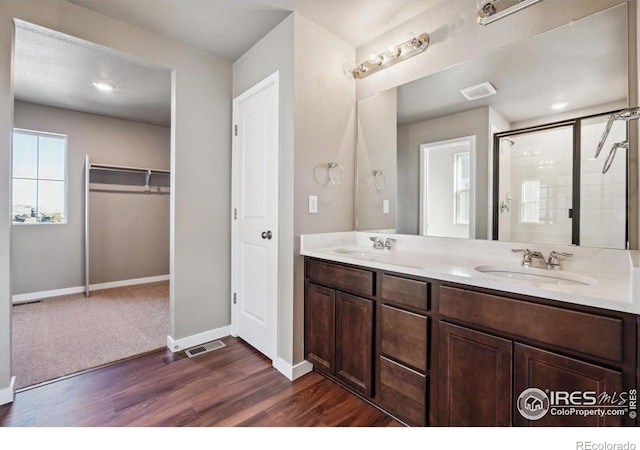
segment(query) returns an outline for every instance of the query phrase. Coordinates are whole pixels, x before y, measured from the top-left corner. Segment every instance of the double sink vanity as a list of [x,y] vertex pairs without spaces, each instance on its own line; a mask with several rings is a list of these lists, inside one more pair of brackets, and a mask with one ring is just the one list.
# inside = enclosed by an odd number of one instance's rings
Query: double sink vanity
[[[636,426],[633,403],[627,397],[627,412],[614,415],[547,414],[537,420],[528,420],[518,409],[519,394],[532,387],[548,392],[595,392],[627,396],[638,386],[638,334],[640,307],[638,253],[633,251],[528,244],[359,232],[348,232],[301,236],[301,253],[305,259],[305,357],[319,371],[410,426]],[[551,252],[567,256],[549,259]]]

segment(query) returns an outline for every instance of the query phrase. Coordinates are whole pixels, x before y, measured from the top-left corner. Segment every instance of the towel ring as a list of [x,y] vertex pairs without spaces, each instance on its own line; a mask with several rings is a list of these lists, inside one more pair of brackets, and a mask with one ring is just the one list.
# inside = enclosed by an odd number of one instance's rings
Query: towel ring
[[[327,166],[328,176],[332,184],[337,185],[341,184],[343,182],[344,178],[344,170],[343,166],[339,164],[334,162],[330,162]],[[335,173],[335,169],[339,169],[340,175],[337,181],[334,177]]]
[[385,172],[381,170],[374,170],[373,174],[374,178],[374,185],[377,190],[381,191],[385,189],[386,188],[387,180]]

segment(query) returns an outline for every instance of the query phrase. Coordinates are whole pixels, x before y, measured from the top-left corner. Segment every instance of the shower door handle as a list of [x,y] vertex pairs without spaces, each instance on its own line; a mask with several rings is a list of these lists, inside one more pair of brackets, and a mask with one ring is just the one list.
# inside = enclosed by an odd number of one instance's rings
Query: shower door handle
[[261,233],[261,237],[264,239],[272,240],[272,233],[269,229],[268,231],[264,231]]

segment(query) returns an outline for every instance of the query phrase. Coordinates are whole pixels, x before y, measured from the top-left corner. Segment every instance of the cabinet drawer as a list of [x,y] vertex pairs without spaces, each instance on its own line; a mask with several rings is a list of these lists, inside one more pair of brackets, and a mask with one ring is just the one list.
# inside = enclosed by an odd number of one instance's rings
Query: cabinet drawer
[[419,373],[381,356],[380,361],[380,402],[382,407],[410,425],[419,426],[425,426],[427,414],[426,408],[427,402],[427,381],[426,376]]
[[348,292],[362,295],[371,296],[374,294],[374,274],[370,271],[342,266],[314,261],[307,261],[306,266],[306,275],[308,280],[315,283],[331,287]]
[[425,316],[405,311],[383,304],[380,311],[381,317],[381,335],[380,339],[381,353],[404,364],[423,372],[427,371],[428,325],[428,320]]
[[428,283],[422,281],[414,280],[386,274],[383,274],[381,278],[381,297],[385,300],[412,307],[425,310],[429,310],[429,300]]
[[440,288],[439,307],[441,315],[484,327],[529,339],[617,362],[623,362],[623,323],[621,319],[580,312],[492,295],[443,286]]

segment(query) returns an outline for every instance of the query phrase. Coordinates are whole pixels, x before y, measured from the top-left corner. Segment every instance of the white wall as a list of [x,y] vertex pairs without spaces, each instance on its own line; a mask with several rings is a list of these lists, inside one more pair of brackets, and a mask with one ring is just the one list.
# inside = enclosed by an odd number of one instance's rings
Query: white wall
[[[12,259],[13,295],[84,286],[84,167],[86,154],[94,162],[161,169],[170,169],[170,129],[167,128],[16,101],[14,127],[67,135],[67,199],[68,219],[65,225],[15,225],[12,230]],[[102,193],[91,193],[92,207],[91,284],[169,274],[169,196]],[[43,254],[52,256],[43,259]]]
[[17,18],[139,57],[174,70],[173,75],[171,154],[172,162],[171,295],[171,336],[178,339],[226,326],[230,323],[230,183],[231,99],[232,67],[230,63],[66,2],[4,2],[0,3],[0,97],[6,100],[0,104],[0,179],[0,204],[5,212],[0,224],[0,390],[8,386],[10,381],[10,278],[9,259],[10,225],[10,136],[13,120],[11,72],[14,25],[12,19]]

